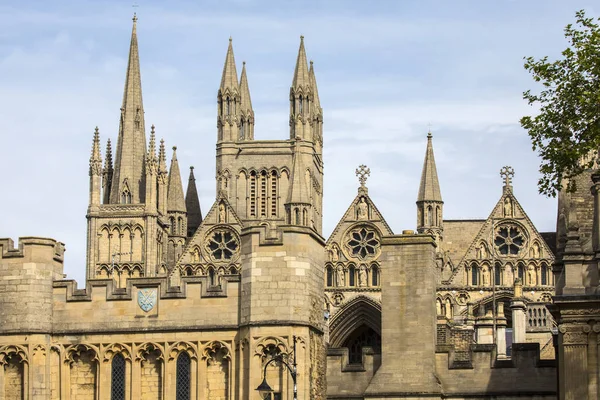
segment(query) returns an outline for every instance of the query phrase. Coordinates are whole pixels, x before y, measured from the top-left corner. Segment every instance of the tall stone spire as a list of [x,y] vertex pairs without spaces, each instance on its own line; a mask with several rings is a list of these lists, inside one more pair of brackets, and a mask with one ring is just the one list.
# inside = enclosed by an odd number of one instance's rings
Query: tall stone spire
[[316,79],[314,71],[314,64],[312,60],[310,62],[310,68],[309,72],[310,82],[311,88],[313,93],[314,105],[316,109],[315,112],[321,111],[320,110],[320,102],[317,85]]
[[200,204],[196,186],[195,181],[195,177],[193,171],[195,167],[191,166],[190,171],[185,201],[187,213],[187,236],[190,237],[193,235],[201,223],[202,221],[202,216]]
[[168,196],[167,207],[168,212],[186,212],[186,205],[184,197],[180,172],[176,152],[177,147],[173,146],[173,155],[169,172],[167,198]]
[[103,172],[103,204],[108,204],[110,201],[110,192],[112,179],[114,171],[113,168],[112,150],[110,137],[107,140],[105,162]]
[[232,39],[230,38],[222,75],[221,82],[218,93],[218,118],[217,122],[218,130],[218,141],[235,141],[238,137],[237,133],[238,129],[236,120],[237,110],[240,104],[240,99],[239,86],[232,44]]
[[310,114],[312,98],[312,87],[304,44],[304,38],[302,35],[292,83],[290,90],[290,139],[299,138],[312,141]]
[[306,88],[310,86],[310,78],[307,59],[304,43],[304,38],[302,35],[300,38],[301,40],[295,68],[293,80],[292,84],[292,88],[295,89]]
[[244,61],[240,81],[240,113],[239,140],[254,140],[254,116],[246,71],[246,64]]
[[288,222],[293,225],[299,225],[310,226],[310,222],[312,210],[311,194],[310,189],[310,177],[304,158],[308,155],[301,153],[301,141],[295,141],[292,165],[292,173],[287,203],[285,205]]
[[440,189],[437,172],[432,143],[432,135],[429,130],[427,137],[427,144],[417,201],[417,231],[420,233],[428,232],[433,234],[437,239],[441,239],[443,211],[443,202]]
[[137,18],[134,13],[129,56],[121,113],[118,139],[114,172],[112,182],[110,203],[143,203],[145,199],[145,181],[144,164],[146,153],[146,144],[140,70],[136,28]]

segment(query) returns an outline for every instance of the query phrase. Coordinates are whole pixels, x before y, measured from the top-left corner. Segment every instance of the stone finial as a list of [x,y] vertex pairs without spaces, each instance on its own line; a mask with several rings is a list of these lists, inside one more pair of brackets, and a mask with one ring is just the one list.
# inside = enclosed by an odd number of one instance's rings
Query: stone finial
[[508,189],[508,190],[512,189],[512,178],[514,177],[515,173],[514,169],[510,166],[503,166],[500,171],[500,176],[503,178],[504,182],[504,190]]
[[367,185],[365,185],[367,180],[370,175],[370,170],[366,165],[362,164],[356,169],[355,173],[358,178],[361,187],[365,187]]
[[514,298],[521,298],[523,295],[523,286],[522,279],[518,277],[517,277],[514,282]]

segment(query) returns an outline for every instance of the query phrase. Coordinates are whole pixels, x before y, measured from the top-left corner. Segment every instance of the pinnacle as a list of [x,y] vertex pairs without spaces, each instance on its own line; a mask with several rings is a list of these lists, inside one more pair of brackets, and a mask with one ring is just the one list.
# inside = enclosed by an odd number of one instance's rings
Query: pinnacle
[[297,58],[292,85],[292,89],[296,89],[300,87],[305,87],[310,86],[310,78],[308,69],[307,60],[304,44],[304,36],[299,37],[301,40]]
[[186,207],[183,192],[180,171],[176,154],[177,147],[173,145],[173,155],[169,172],[167,198],[167,209],[169,212],[173,211],[186,212]]
[[238,84],[236,67],[232,44],[232,37],[229,38],[229,43],[224,66],[223,71],[220,87],[220,90],[223,91],[228,88],[233,91],[233,90],[238,88]]
[[247,63],[243,62],[243,67],[241,75],[240,83],[241,109],[245,112],[252,112],[252,105],[247,76],[246,69],[246,64]]
[[442,202],[442,198],[439,183],[432,142],[432,135],[430,130],[426,138],[428,138],[427,142],[426,153],[424,161],[421,179],[417,201],[435,201]]

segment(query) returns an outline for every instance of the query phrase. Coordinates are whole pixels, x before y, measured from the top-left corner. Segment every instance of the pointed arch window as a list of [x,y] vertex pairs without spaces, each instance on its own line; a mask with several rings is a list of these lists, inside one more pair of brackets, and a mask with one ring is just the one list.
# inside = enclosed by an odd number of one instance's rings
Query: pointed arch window
[[123,190],[121,198],[121,203],[124,204],[131,204],[131,192],[130,192],[128,187],[125,187]]
[[277,172],[272,170],[271,175],[271,217],[273,217],[277,216],[278,202],[277,183],[278,181],[277,176]]
[[262,171],[261,173],[260,180],[260,207],[261,217],[266,217],[267,215],[267,175],[266,171]]
[[213,268],[209,268],[208,272],[209,282],[210,286],[215,286],[215,272]]
[[244,140],[244,122],[242,119],[240,122],[239,136],[239,140]]
[[541,267],[541,285],[547,285],[548,283],[548,268],[546,264],[544,262]]
[[125,361],[124,357],[120,354],[116,354],[112,359],[111,368],[111,400],[125,400],[125,369],[126,371]]
[[176,221],[174,217],[171,217],[170,219],[171,225],[170,223],[171,233],[173,235],[175,235],[176,231]]
[[379,286],[379,270],[377,265],[372,265],[371,269],[372,277],[372,286]]
[[183,235],[184,233],[184,226],[183,219],[184,218],[180,217],[178,219],[178,234]]
[[256,173],[257,172],[253,171],[250,174],[250,216],[252,217],[256,217]]
[[498,262],[497,262],[494,267],[494,275],[495,285],[501,285],[501,264]]
[[326,270],[326,283],[327,287],[332,287],[333,285],[333,270],[331,266],[328,266]]
[[348,269],[348,282],[349,286],[353,287],[355,286],[356,270],[354,266],[350,266]]
[[301,95],[299,98],[299,113],[302,114],[303,112],[303,99]]
[[427,209],[427,225],[429,226],[433,226],[433,210],[431,206],[428,206]]
[[295,208],[295,223],[296,225],[300,225],[301,220],[300,219],[300,210],[297,208]]
[[478,267],[476,264],[472,264],[471,267],[471,282],[473,286],[478,286],[479,284],[479,272]]
[[189,356],[186,352],[182,352],[177,359],[176,382],[176,400],[190,400],[191,390],[191,361]]
[[230,105],[231,107],[230,99],[228,96],[226,99],[226,115],[229,116],[230,114]]
[[308,217],[307,210],[308,209],[304,208],[302,214],[302,221],[304,226],[308,226]]

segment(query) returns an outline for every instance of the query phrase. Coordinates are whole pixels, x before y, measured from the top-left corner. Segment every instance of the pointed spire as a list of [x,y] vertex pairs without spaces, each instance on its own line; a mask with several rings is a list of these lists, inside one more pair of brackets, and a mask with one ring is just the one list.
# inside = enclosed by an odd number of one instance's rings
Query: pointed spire
[[152,124],[151,129],[150,137],[147,155],[147,162],[149,161],[153,161],[157,162],[158,160],[156,154],[156,145],[155,126],[153,125]]
[[103,172],[103,191],[104,189],[103,198],[103,204],[108,204],[110,200],[110,193],[111,185],[113,174],[113,167],[112,152],[111,141],[108,137],[106,148],[105,162]]
[[142,203],[145,199],[145,167],[146,145],[140,69],[136,26],[138,17],[134,14],[132,31],[121,113],[118,141],[116,151],[115,167],[111,191],[111,203],[119,203],[121,199],[121,193],[124,189],[125,182],[128,182],[132,203]]
[[243,112],[252,112],[252,105],[249,88],[246,70],[246,63],[244,60],[240,81],[241,108]]
[[320,101],[317,86],[316,79],[314,71],[313,61],[311,59],[310,64],[310,68],[309,73],[311,88],[313,92],[314,96],[314,100],[315,112],[320,112]]
[[167,174],[166,159],[166,152],[165,148],[164,139],[161,139],[159,148],[158,163],[159,161],[158,168],[158,172],[163,174]]
[[195,181],[194,173],[193,172],[194,168],[192,165],[190,168],[190,172],[185,200],[186,207],[187,213],[187,221],[188,237],[192,236],[202,222],[202,216],[201,209],[196,186]]
[[186,208],[183,191],[181,177],[176,153],[177,147],[173,146],[173,155],[169,172],[167,199],[167,208],[168,212],[186,212]]
[[102,172],[102,161],[100,151],[100,145],[99,128],[96,126],[94,133],[93,140],[92,150],[90,158],[90,170],[89,172],[90,176],[95,175],[101,176]]
[[229,40],[229,44],[227,52],[221,80],[220,89],[221,92],[225,91],[228,88],[233,91],[233,90],[238,88],[238,84],[236,67],[232,44],[232,39],[230,36]]
[[301,39],[300,44],[292,85],[292,89],[297,89],[300,87],[310,87],[310,79],[308,67],[307,63],[307,59],[304,44],[304,35],[299,38]]
[[442,198],[438,178],[432,143],[432,135],[430,130],[427,136],[427,145],[425,158],[421,178],[417,202],[424,201],[437,201],[442,202]]

